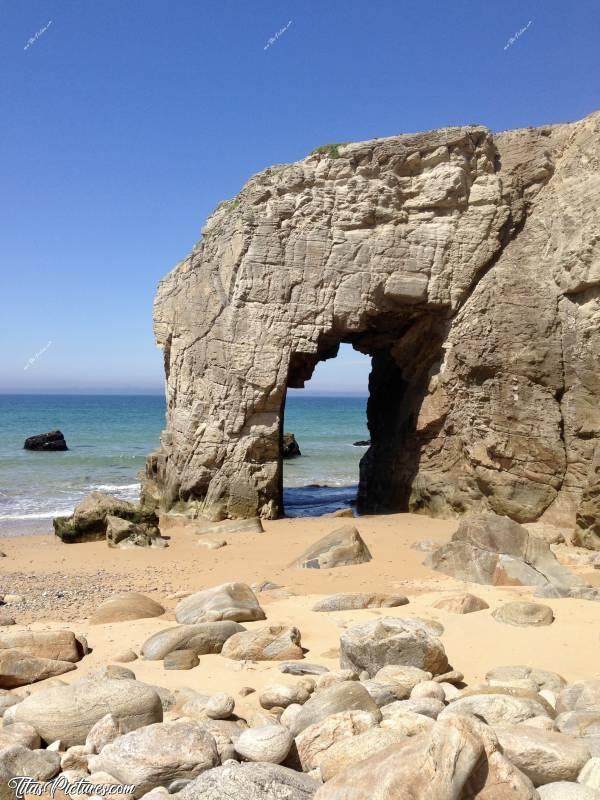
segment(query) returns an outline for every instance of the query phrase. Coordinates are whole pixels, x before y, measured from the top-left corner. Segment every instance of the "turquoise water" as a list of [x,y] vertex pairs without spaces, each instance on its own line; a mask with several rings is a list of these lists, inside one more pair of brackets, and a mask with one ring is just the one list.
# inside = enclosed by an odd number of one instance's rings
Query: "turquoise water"
[[[164,426],[164,398],[156,396],[4,395],[0,395],[0,534],[51,530],[51,517],[71,513],[75,505],[92,490],[99,490],[135,501],[139,494],[139,473],[143,469],[146,455],[157,446],[160,433]],[[285,430],[295,432],[303,456],[284,462],[285,505],[288,515],[315,514],[341,507],[354,499],[358,477],[358,462],[365,449],[351,445],[355,441],[368,438],[365,409],[366,397],[313,397],[290,393],[286,406]],[[69,448],[68,452],[32,452],[23,450],[23,441],[29,436],[55,429],[63,431]]]

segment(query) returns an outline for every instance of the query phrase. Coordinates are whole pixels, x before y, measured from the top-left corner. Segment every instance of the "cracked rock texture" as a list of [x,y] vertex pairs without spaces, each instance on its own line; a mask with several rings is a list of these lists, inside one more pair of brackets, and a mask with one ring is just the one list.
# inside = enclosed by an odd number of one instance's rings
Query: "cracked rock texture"
[[493,134],[480,126],[458,127],[351,144],[316,153],[295,164],[271,167],[251,178],[235,200],[221,204],[209,218],[199,245],[160,283],[155,302],[155,334],[164,354],[168,406],[166,426],[159,449],[148,458],[142,501],[151,506],[186,508],[213,519],[280,515],[282,417],[287,387],[302,387],[319,361],[333,357],[342,341],[373,357],[367,413],[372,442],[360,465],[359,507],[368,512],[409,510],[450,517],[467,511],[493,511],[524,523],[542,518],[556,525],[573,525],[583,491],[590,483],[592,459],[600,428],[600,112],[579,122]]

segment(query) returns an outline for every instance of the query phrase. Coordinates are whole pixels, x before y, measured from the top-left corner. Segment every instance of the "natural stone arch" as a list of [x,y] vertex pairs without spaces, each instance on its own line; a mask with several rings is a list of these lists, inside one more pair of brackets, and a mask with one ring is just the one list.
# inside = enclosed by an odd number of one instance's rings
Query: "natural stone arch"
[[297,164],[270,168],[251,179],[235,200],[220,205],[207,222],[200,244],[160,283],[155,304],[155,332],[164,351],[168,408],[161,446],[148,460],[143,501],[167,507],[190,504],[209,517],[277,516],[281,509],[281,422],[286,389],[306,381],[318,361],[331,356],[344,341],[373,356],[368,417],[373,443],[361,465],[359,503],[364,510],[423,510],[449,516],[470,509],[492,509],[523,521],[539,518],[572,519],[600,430],[598,365],[599,274],[596,230],[598,226],[598,114],[580,123],[494,135],[482,127],[455,128],[322,149]]

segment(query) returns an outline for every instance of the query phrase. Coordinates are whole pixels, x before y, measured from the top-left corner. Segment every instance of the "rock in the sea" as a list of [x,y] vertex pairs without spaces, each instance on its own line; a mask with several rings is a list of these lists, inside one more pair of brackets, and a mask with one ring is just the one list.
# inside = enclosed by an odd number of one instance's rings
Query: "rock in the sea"
[[362,609],[369,608],[396,607],[404,605],[409,602],[407,597],[403,595],[399,595],[380,593],[341,593],[326,597],[318,601],[313,607],[312,611],[323,612]]
[[351,525],[345,525],[322,538],[305,550],[290,566],[295,567],[321,569],[359,564],[367,562],[372,559],[371,553],[356,528]]
[[497,621],[518,626],[543,626],[550,625],[554,620],[553,610],[548,606],[530,602],[516,601],[506,603],[495,610],[492,615]]
[[164,607],[150,598],[138,592],[125,592],[111,596],[99,605],[90,618],[90,624],[101,624],[156,617],[161,616],[165,611]]
[[448,662],[443,645],[438,637],[434,635],[421,620],[386,617],[352,625],[346,629],[340,637],[340,666],[359,673],[364,670],[372,677],[383,667],[387,665],[413,666],[436,675],[448,671]]
[[27,438],[24,443],[24,449],[36,451],[66,451],[68,448],[63,434],[60,430],[57,430],[46,433],[32,436]]
[[185,624],[194,624],[204,622],[213,622],[225,620],[241,622],[264,620],[266,617],[254,593],[247,584],[237,582],[219,585],[193,594],[180,601],[177,605],[175,611],[177,622]]
[[466,614],[489,608],[489,605],[481,598],[469,593],[462,594],[444,597],[433,604],[434,608],[442,609],[454,614]]
[[189,670],[194,668],[199,665],[199,659],[197,653],[192,649],[181,649],[179,650],[173,650],[164,657],[163,664],[165,670]]
[[16,649],[0,649],[0,689],[10,689],[26,685],[63,674],[77,668],[72,662],[33,656]]
[[576,515],[576,522],[574,536],[574,544],[593,550],[600,550],[600,446],[596,446],[590,467],[586,485],[582,494]]
[[282,457],[286,459],[302,455],[299,446],[294,434],[295,433],[288,432],[283,434],[282,447]]
[[463,518],[449,543],[432,552],[425,563],[435,569],[460,580],[492,585],[530,585],[544,587],[549,584],[565,591],[582,584],[580,579],[559,563],[547,544],[541,540],[529,534],[525,528],[507,517],[490,514],[479,514]]
[[3,649],[16,649],[28,655],[36,657],[62,661],[77,662],[87,653],[87,646],[84,640],[78,637],[72,632],[67,630],[49,631],[31,631],[23,630],[0,633],[0,656]]
[[583,742],[560,733],[541,730],[523,725],[512,725],[502,727],[496,726],[495,731],[504,753],[510,761],[529,777],[536,786],[558,781],[576,781],[581,770],[590,758],[589,751]]
[[235,750],[242,758],[248,761],[279,764],[285,760],[292,746],[294,740],[289,730],[281,725],[274,724],[249,729],[242,732],[235,740]]
[[301,644],[301,635],[298,628],[285,626],[269,626],[263,628],[237,633],[230,637],[224,644],[221,652],[224,657],[237,660],[274,661],[284,661],[304,658],[304,654]]
[[136,785],[135,796],[139,797],[157,786],[169,786],[174,780],[186,778],[191,779],[220,763],[214,737],[195,721],[179,720],[148,725],[120,736],[105,746],[99,754],[90,758],[90,770],[107,772],[124,784]]
[[140,507],[121,499],[99,492],[91,492],[75,509],[73,514],[69,517],[56,517],[53,521],[55,535],[66,543],[106,540],[107,516],[119,518],[140,526],[149,535],[158,536],[157,524],[159,520],[153,510]]
[[279,765],[263,763],[254,763],[240,764],[230,761],[224,765],[205,772],[185,787],[177,796],[177,800],[224,800],[231,797],[237,800],[312,800],[320,783],[311,777]]
[[134,680],[108,678],[103,680],[83,680],[71,685],[41,690],[27,697],[15,707],[14,722],[25,722],[33,726],[45,742],[50,743],[60,739],[65,747],[82,744],[95,723],[108,713],[112,714],[128,731],[162,721],[163,711],[160,698],[152,687]]
[[347,711],[364,711],[370,714],[376,722],[382,720],[381,711],[373,700],[368,692],[358,681],[348,681],[316,692],[312,696],[301,708],[291,727],[291,731],[295,737],[305,729],[320,722],[330,716]]
[[214,654],[220,653],[226,640],[237,633],[247,630],[241,625],[232,621],[213,622],[201,623],[194,625],[181,625],[161,630],[147,639],[142,646],[142,655],[148,660],[162,660],[166,655],[174,650],[185,649],[193,649],[197,655]]

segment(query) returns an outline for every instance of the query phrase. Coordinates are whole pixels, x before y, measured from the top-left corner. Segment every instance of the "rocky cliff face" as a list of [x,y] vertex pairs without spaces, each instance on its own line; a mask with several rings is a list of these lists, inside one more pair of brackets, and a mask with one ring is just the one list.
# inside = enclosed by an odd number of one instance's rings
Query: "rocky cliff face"
[[493,134],[483,127],[461,127],[325,148],[294,164],[272,167],[252,178],[233,201],[221,204],[208,220],[200,244],[160,283],[155,304],[155,332],[164,356],[168,404],[167,425],[159,449],[148,460],[144,500],[168,508],[177,503],[193,503],[208,517],[276,516],[282,511],[280,443],[286,387],[302,387],[318,361],[333,357],[342,341],[372,356],[368,418],[372,443],[361,463],[359,501],[362,511],[419,510],[442,516],[489,509],[522,522],[543,518],[556,523],[573,523],[583,489],[589,485],[592,457],[600,430],[600,112],[576,123]]

